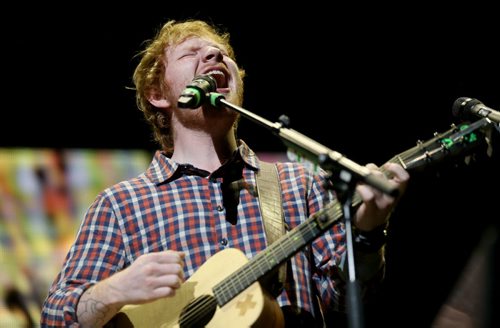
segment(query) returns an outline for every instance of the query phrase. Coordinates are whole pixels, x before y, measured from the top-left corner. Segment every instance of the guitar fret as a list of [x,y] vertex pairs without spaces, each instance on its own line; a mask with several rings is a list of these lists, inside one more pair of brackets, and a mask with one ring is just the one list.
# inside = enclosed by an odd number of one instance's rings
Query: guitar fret
[[304,235],[306,235],[306,240],[312,240],[316,234],[317,235],[319,233],[319,229],[314,229],[317,228],[317,225],[307,225],[303,227],[308,230],[306,231],[304,231]]

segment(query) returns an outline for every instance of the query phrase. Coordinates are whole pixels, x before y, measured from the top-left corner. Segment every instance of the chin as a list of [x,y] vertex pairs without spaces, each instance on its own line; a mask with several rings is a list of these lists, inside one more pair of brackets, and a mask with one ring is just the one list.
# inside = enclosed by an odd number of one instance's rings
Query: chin
[[238,106],[242,106],[243,101],[243,97],[236,93],[232,92],[226,96],[226,100],[233,104]]

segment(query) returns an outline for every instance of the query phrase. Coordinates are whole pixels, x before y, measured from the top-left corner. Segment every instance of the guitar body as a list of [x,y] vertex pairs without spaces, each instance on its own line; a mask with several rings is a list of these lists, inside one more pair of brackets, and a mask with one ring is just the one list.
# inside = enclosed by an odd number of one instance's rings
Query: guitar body
[[265,293],[258,282],[254,283],[222,307],[216,306],[211,288],[249,261],[244,253],[236,249],[229,248],[217,253],[208,260],[177,290],[175,296],[159,299],[153,302],[145,304],[124,306],[108,325],[112,327],[146,327],[150,328],[185,327],[257,327],[261,326],[272,327],[271,323],[276,320],[276,326],[283,325],[282,313],[277,302]]

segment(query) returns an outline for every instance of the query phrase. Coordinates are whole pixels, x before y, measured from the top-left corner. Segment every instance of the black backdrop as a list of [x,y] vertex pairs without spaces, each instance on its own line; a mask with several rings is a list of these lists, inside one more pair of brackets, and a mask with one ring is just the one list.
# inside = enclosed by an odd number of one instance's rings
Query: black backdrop
[[[86,2],[67,5],[15,6],[2,10],[2,35],[3,107],[0,134],[0,147],[107,148],[155,149],[149,130],[135,106],[133,91],[127,90],[136,61],[133,56],[141,49],[141,42],[153,36],[156,29],[168,19],[203,18],[226,28],[231,34],[239,63],[247,70],[245,108],[272,121],[286,113],[291,119],[291,127],[362,164],[369,162],[380,164],[413,145],[416,141],[430,139],[433,133],[446,131],[452,123],[461,122],[451,114],[452,101],[463,96],[477,98],[490,107],[500,110],[500,69],[498,43],[499,22],[492,16],[494,10],[466,4],[447,8],[409,6],[405,8],[376,5],[355,5],[350,8],[318,5],[286,6],[274,11],[261,4],[241,4],[237,10],[221,4],[199,6],[193,3],[179,4],[116,5],[109,7]],[[498,226],[498,156],[469,165],[447,166],[438,173],[431,171],[414,175],[408,192],[392,220],[388,252],[387,281],[377,303],[366,310],[367,325],[392,324],[408,326],[428,326],[449,293],[486,226],[491,223]],[[257,151],[285,151],[279,139],[253,123],[242,120],[239,134]]]

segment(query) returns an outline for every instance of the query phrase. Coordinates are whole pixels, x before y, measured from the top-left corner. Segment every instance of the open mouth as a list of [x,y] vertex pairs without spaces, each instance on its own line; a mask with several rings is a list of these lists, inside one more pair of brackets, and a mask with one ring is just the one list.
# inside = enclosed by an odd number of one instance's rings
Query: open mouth
[[228,79],[225,72],[221,70],[215,69],[213,69],[205,73],[206,74],[211,76],[216,80],[217,86],[217,92],[229,92],[228,83]]

